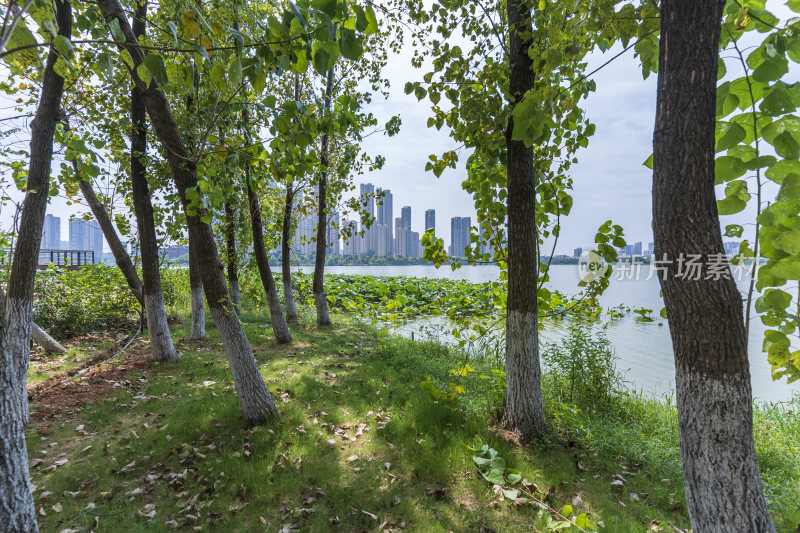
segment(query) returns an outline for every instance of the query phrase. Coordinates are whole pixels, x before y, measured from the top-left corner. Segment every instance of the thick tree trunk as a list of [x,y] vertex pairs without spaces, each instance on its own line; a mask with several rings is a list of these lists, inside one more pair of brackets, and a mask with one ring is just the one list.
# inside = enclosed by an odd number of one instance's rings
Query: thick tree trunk
[[293,284],[291,276],[291,238],[292,240],[291,225],[294,195],[293,184],[288,182],[286,192],[286,198],[283,216],[282,237],[281,250],[282,276],[284,300],[284,305],[286,313],[286,318],[288,322],[294,322],[299,318],[294,298]]
[[276,285],[269,265],[264,242],[260,203],[256,193],[249,184],[249,174],[246,178],[248,181],[247,186],[254,252],[260,276],[267,300],[273,329],[277,342],[282,344],[291,342],[292,337],[282,311]]
[[[27,382],[34,283],[42,228],[47,205],[55,128],[59,118],[64,79],[55,72],[55,63],[59,55],[53,47],[48,55],[43,77],[39,105],[31,129],[30,159],[26,195],[20,221],[20,229],[8,283],[8,294],[4,316],[0,315],[0,434],[0,522],[5,532],[38,532],[30,486],[25,438],[22,427],[28,418]],[[66,1],[56,1],[56,20],[59,35],[70,40],[72,20],[71,5]]]
[[235,225],[236,218],[233,207],[229,201],[225,203],[225,230],[226,242],[227,276],[232,303],[238,315],[240,311],[240,304],[241,300],[237,268],[238,259],[236,253],[236,241],[235,237],[236,223]]
[[[66,349],[38,325],[34,322],[31,322],[31,339],[49,353],[56,354],[65,353]],[[4,290],[0,287],[0,309],[5,309],[5,303],[6,295]]]
[[194,252],[195,248],[191,246],[189,248],[189,269],[191,300],[191,324],[190,339],[195,340],[203,340],[205,337],[205,313],[203,293],[202,279],[200,275],[198,261]]
[[188,211],[190,202],[186,194],[188,189],[198,187],[198,182],[194,160],[189,157],[165,95],[155,80],[146,85],[135,70],[143,62],[143,56],[118,0],[99,0],[98,5],[106,21],[118,20],[126,44],[121,47],[129,53],[133,61],[132,75],[168,161],[175,184],[181,198],[188,223],[190,248],[195,247],[206,297],[212,317],[222,340],[231,369],[235,386],[245,418],[250,423],[260,423],[278,415],[277,408],[261,376],[250,345],[243,328],[232,308],[220,259],[211,227],[202,221],[203,210]]
[[[134,294],[139,302],[143,304],[143,286],[132,260],[121,242],[104,206],[97,197],[89,181],[80,180],[80,188],[85,199],[95,217],[114,256],[116,263]],[[78,167],[74,161],[73,166]]]
[[[149,338],[154,361],[177,362],[179,357],[174,347],[169,329],[164,303],[160,277],[158,248],[153,211],[147,177],[145,162],[147,147],[146,112],[137,88],[133,86],[131,94],[131,177],[133,201],[138,230],[142,263],[143,294]],[[133,20],[133,33],[137,38],[145,34],[146,0],[138,4]]]
[[[327,181],[329,173],[329,137],[327,133],[322,136],[320,161],[323,167],[318,186],[318,218],[316,248],[315,266],[312,285],[317,317],[317,323],[324,326],[331,325],[326,295],[324,289],[324,271],[327,247]],[[328,71],[324,106],[326,114],[330,112],[333,85],[334,67]]]
[[[667,268],[661,281],[675,355],[677,405],[684,484],[691,524],[695,532],[775,532],[765,500],[754,451],[751,388],[741,298],[732,278],[724,279],[707,278],[707,265],[724,253],[714,189],[716,84],[719,34],[724,1],[665,0],[661,5],[661,35],[654,148],[653,221],[656,258]],[[682,259],[699,259],[705,267],[699,275],[687,276],[679,270]]]
[[[535,168],[533,151],[522,142],[512,140],[513,122],[510,122],[506,135],[507,152],[508,208],[508,287],[506,333],[506,387],[503,424],[508,429],[519,432],[525,439],[532,439],[545,430],[538,341],[538,309],[537,294],[538,276],[537,233],[535,215]],[[513,104],[519,103],[526,91],[533,87],[534,77],[532,63],[527,53],[530,43],[521,36],[531,29],[530,13],[521,0],[508,0],[510,72],[510,92]]]

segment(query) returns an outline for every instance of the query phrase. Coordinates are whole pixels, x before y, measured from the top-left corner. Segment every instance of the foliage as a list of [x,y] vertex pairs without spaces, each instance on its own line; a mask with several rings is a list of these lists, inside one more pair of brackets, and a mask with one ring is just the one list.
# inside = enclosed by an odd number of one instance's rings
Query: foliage
[[518,470],[507,467],[505,459],[495,449],[484,443],[480,437],[475,437],[472,446],[466,447],[475,453],[472,459],[484,479],[493,485],[493,492],[499,496],[501,500],[505,499],[518,506],[523,505],[533,505],[537,510],[537,515],[546,531],[572,530],[583,531],[594,531],[586,513],[581,513],[573,517],[573,507],[568,504],[563,506],[560,511],[555,508],[547,502],[552,493],[540,489],[536,484],[523,477],[523,473]]
[[46,327],[49,333],[58,339],[81,334],[90,331],[130,325],[139,321],[139,304],[129,287],[120,270],[115,266],[96,264],[75,270],[60,270],[52,269],[37,273],[34,293],[34,321]]
[[615,364],[616,357],[613,352],[613,348],[602,329],[593,332],[590,325],[576,320],[559,344],[552,343],[543,347],[541,354],[547,373],[547,378],[551,380],[552,401],[582,406],[588,409],[608,409],[621,384],[621,378],[616,371]]

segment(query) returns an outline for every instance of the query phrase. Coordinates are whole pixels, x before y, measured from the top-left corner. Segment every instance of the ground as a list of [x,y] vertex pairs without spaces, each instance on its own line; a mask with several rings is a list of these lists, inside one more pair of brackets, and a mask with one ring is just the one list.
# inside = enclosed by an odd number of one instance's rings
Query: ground
[[[187,325],[173,323],[173,337],[182,360],[175,365],[150,363],[146,338],[136,340],[123,355],[45,393],[40,392],[58,382],[56,364],[32,388],[32,423],[28,431],[28,449],[41,531],[133,531],[212,530],[237,531],[543,531],[548,514],[531,505],[503,501],[477,469],[469,446],[477,435],[549,496],[545,500],[557,510],[571,504],[575,514],[586,512],[592,525],[606,531],[671,531],[688,528],[679,479],[643,473],[635,461],[598,455],[565,442],[521,446],[511,435],[493,429],[493,419],[478,417],[431,400],[420,384],[430,375],[445,375],[456,363],[439,347],[384,336],[376,329],[337,317],[333,327],[318,329],[311,321],[292,325],[295,341],[287,347],[274,344],[270,325],[260,316],[245,316],[247,330],[262,374],[279,407],[280,419],[253,428],[244,423],[221,342],[209,323],[207,341],[186,341]],[[91,342],[74,347],[70,373],[89,360],[102,360],[128,339],[114,339],[115,346],[104,344],[95,354],[85,355]],[[612,485],[616,474],[626,482]]]

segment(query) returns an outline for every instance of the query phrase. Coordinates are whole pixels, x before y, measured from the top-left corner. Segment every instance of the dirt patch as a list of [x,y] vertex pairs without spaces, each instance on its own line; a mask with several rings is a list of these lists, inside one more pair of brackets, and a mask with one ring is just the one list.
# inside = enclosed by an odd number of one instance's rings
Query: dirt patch
[[[80,368],[74,368],[69,371],[52,377],[42,383],[28,385],[28,394],[31,401],[32,412],[30,416],[31,423],[42,433],[49,433],[49,424],[53,421],[78,412],[83,406],[108,396],[126,385],[126,375],[134,371],[149,368],[153,362],[148,343],[144,339],[139,339],[131,345],[125,353],[107,363],[97,364],[111,354],[98,354]],[[87,371],[75,379],[64,383],[60,382],[85,370]]]

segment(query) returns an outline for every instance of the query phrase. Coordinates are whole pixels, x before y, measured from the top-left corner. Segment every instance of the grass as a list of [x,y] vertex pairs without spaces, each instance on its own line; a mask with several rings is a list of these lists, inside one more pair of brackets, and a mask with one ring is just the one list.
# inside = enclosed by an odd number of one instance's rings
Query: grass
[[[537,446],[519,447],[492,428],[498,395],[491,382],[477,377],[492,370],[480,361],[471,363],[479,372],[466,380],[461,411],[433,402],[421,386],[423,380],[446,381],[459,362],[459,353],[436,343],[412,343],[336,315],[334,327],[318,329],[309,318],[292,326],[294,343],[278,347],[263,316],[247,315],[243,317],[263,377],[279,406],[280,419],[260,427],[245,426],[221,344],[212,326],[204,342],[187,342],[188,323],[172,326],[181,360],[177,365],[156,365],[128,374],[112,394],[46,426],[30,426],[27,440],[29,457],[44,459],[32,472],[41,531],[81,530],[124,531],[222,530],[227,531],[479,531],[544,531],[544,519],[533,506],[501,502],[476,469],[466,445],[478,436],[546,492],[552,486],[550,500],[557,509],[568,503],[610,532],[671,531],[671,525],[688,530],[681,480],[673,407],[630,394],[616,399],[616,414],[601,415],[552,401],[548,405],[552,434]],[[792,498],[800,472],[797,456],[800,430],[797,413],[758,411],[756,424],[759,452],[767,478],[785,498]],[[625,486],[614,490],[610,483],[614,474],[625,476]]]

